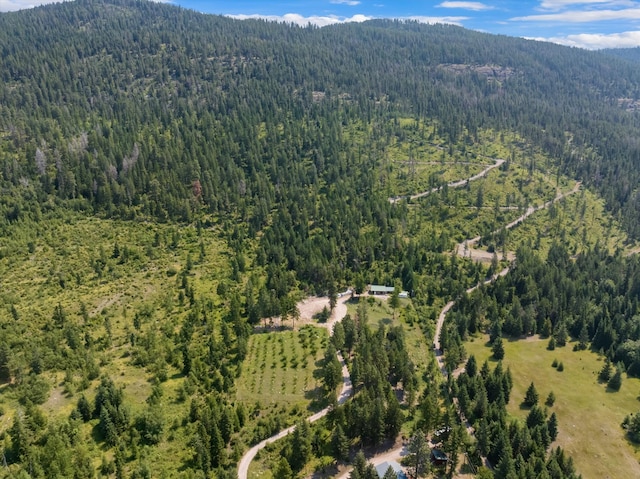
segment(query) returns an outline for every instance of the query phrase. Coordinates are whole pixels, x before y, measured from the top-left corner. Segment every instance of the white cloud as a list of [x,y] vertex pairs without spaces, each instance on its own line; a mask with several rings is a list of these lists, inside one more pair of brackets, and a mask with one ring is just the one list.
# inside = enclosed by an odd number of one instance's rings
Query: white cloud
[[315,25],[320,27],[339,23],[358,22],[362,22],[373,19],[373,17],[357,14],[350,17],[339,17],[334,15],[328,16],[311,16],[307,17],[294,13],[289,13],[281,16],[253,14],[248,15],[244,14],[230,15],[226,15],[229,17],[241,20],[248,19],[261,19],[270,21],[296,24],[301,26],[305,26],[309,24]]
[[564,37],[538,38],[533,38],[536,40],[546,41],[568,46],[578,47],[593,50],[608,48],[628,48],[640,46],[640,31],[628,31],[626,32],[607,34],[577,34]]
[[469,19],[469,17],[457,16],[445,16],[441,17],[421,16],[412,16],[408,17],[403,17],[398,20],[409,20],[416,21],[421,23],[430,24],[451,24],[455,25],[462,26],[462,22]]
[[[33,8],[44,5],[56,3],[61,3],[65,1],[71,1],[69,0],[0,0],[0,12],[8,12],[21,10]],[[173,0],[152,0],[161,3],[173,3]]]
[[342,4],[350,6],[356,6],[360,4],[361,2],[357,0],[330,0],[330,3],[335,4]]
[[[310,16],[306,17],[299,14],[291,13],[280,16],[274,15],[248,14],[231,14],[226,16],[240,20],[251,19],[259,19],[283,23],[289,23],[304,26],[310,24],[321,27],[340,23],[357,22],[362,22],[374,19],[374,17],[358,14],[348,17],[341,17],[333,15],[327,16]],[[440,17],[422,16],[412,16],[408,17],[398,17],[397,20],[408,20],[428,24],[451,24],[461,26],[463,21],[468,19],[468,17],[458,16],[444,16]]]
[[550,22],[583,23],[613,20],[635,20],[640,19],[640,8],[628,8],[617,10],[590,10],[584,11],[572,10],[559,13],[533,15],[510,18],[513,21],[527,21]]
[[54,3],[61,3],[61,0],[0,0],[0,12],[7,12],[20,10],[25,9],[33,8],[42,5]]
[[475,11],[490,10],[494,9],[494,7],[484,4],[480,2],[468,1],[445,1],[436,6],[444,8],[454,8],[471,10]]
[[615,6],[633,6],[635,2],[628,0],[542,0],[540,3],[540,8],[548,10],[559,10],[569,6],[580,5],[601,5],[603,4],[608,7]]

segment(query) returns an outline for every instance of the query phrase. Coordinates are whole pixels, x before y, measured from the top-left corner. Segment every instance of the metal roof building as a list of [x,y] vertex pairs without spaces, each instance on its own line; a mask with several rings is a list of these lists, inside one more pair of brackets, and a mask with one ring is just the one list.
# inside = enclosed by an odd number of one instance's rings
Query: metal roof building
[[370,285],[369,289],[369,293],[372,294],[376,295],[387,294],[391,294],[393,293],[395,288],[393,287],[377,285]]
[[407,476],[402,469],[399,463],[395,461],[386,461],[376,466],[375,466],[378,476],[382,479],[390,466],[393,469],[399,479],[407,479]]

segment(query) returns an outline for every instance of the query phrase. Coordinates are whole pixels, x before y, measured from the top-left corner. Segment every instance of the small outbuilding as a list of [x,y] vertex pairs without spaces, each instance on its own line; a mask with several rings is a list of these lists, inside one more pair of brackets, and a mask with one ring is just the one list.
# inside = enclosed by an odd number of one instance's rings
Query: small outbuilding
[[431,463],[435,465],[436,466],[446,466],[448,459],[447,455],[442,451],[438,449],[432,449],[431,452]]
[[375,468],[379,478],[382,479],[385,475],[390,466],[395,473],[398,479],[408,479],[407,476],[402,469],[399,463],[395,461],[386,461],[374,467]]

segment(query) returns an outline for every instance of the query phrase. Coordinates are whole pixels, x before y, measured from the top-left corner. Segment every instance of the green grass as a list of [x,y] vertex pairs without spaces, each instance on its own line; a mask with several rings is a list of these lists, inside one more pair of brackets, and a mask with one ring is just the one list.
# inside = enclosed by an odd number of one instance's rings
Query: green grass
[[[415,311],[411,312],[414,316],[411,324],[406,320],[410,303],[410,299],[400,299],[400,306],[396,312],[394,321],[393,311],[385,299],[372,296],[364,296],[359,299],[366,302],[367,306],[368,325],[374,329],[382,325],[386,327],[393,326],[402,326],[405,334],[405,343],[408,355],[414,365],[417,379],[417,389],[418,395],[424,388],[425,373],[429,370],[430,364],[434,360],[431,350],[431,344],[421,328]],[[352,318],[356,317],[358,302],[348,302],[348,312]],[[409,431],[414,418],[407,416],[408,424],[403,425],[403,431]]]
[[[495,157],[509,160],[509,169],[492,170],[485,178],[474,181],[462,188],[450,189],[410,203],[413,235],[418,228],[424,234],[438,234],[445,230],[454,243],[495,231],[520,215],[527,206],[536,206],[554,198],[558,191],[569,191],[575,183],[566,177],[557,176],[553,161],[515,134],[505,132],[500,134],[487,130],[480,130],[473,139],[468,135],[452,146],[437,135],[437,122],[419,122],[405,118],[398,120],[394,130],[396,134],[389,137],[381,167],[382,176],[386,178],[390,189],[396,196],[431,189],[434,181],[447,182],[468,177],[479,171]],[[553,210],[540,211],[509,232],[507,236],[507,249],[514,252],[520,244],[530,241],[544,254],[554,239],[559,239],[568,244],[572,252],[579,252],[595,245],[597,241],[612,251],[625,245],[627,238],[617,222],[605,211],[602,200],[589,192],[583,191],[558,203]],[[480,189],[483,197],[482,208],[477,208]]]
[[[10,234],[0,238],[0,274],[3,280],[0,296],[0,323],[16,324],[9,309],[14,306],[19,316],[18,324],[25,335],[41,341],[43,325],[50,321],[54,306],[61,304],[70,322],[79,325],[94,342],[93,354],[102,374],[108,375],[124,392],[125,402],[133,417],[146,409],[153,373],[148,368],[134,365],[130,340],[135,313],[143,307],[151,308],[151,316],[141,325],[138,337],[154,333],[163,355],[169,351],[168,336],[177,333],[188,308],[188,301],[180,304],[181,274],[191,254],[193,267],[187,276],[197,298],[205,297],[213,304],[212,321],[219,321],[225,301],[216,294],[216,286],[230,273],[224,244],[215,231],[202,230],[200,235],[194,227],[90,218],[56,209],[38,223],[24,221],[13,225]],[[179,425],[188,412],[189,402],[177,399],[184,380],[178,367],[167,363],[167,379],[162,385],[161,411],[165,419],[163,439],[157,447],[145,448],[144,456],[155,478],[175,471],[192,453],[187,446],[189,432]],[[80,371],[72,371],[73,380],[66,384],[64,371],[46,370],[42,375],[50,384],[49,397],[40,407],[52,425],[68,418],[82,393],[92,402],[99,379],[91,381],[82,389]],[[11,385],[1,385],[0,390],[0,406],[5,412],[0,418],[0,434],[10,428],[17,410],[22,409]],[[97,467],[102,454],[112,457],[112,451],[93,441],[92,436],[97,419],[81,426],[81,442],[86,444]],[[128,256],[113,257],[116,243],[122,253],[127,248]],[[105,261],[100,274],[95,267],[95,261]],[[86,322],[80,312],[84,303],[88,314]],[[27,350],[24,357],[15,357],[16,361],[29,361]]]
[[263,404],[299,404],[306,408],[315,400],[322,399],[321,382],[318,377],[320,362],[324,356],[328,338],[326,328],[304,327],[297,331],[286,331],[255,334],[249,340],[247,356],[244,361],[241,374],[237,384],[237,399],[248,404],[259,402]]
[[[509,414],[520,419],[525,418],[528,411],[520,408],[520,404],[524,398],[527,387],[533,380],[542,404],[551,390],[555,393],[556,401],[550,412],[555,411],[559,420],[559,434],[555,445],[560,445],[574,459],[577,470],[585,479],[635,477],[640,476],[640,450],[626,440],[620,424],[626,415],[640,411],[638,396],[640,389],[640,379],[624,377],[620,392],[607,392],[606,385],[598,383],[597,376],[603,364],[602,358],[591,351],[572,351],[572,344],[550,351],[546,349],[548,341],[535,337],[526,340],[505,342],[505,357],[503,364],[511,369],[514,384],[508,409]],[[464,344],[468,354],[474,354],[480,366],[492,353],[486,345],[487,337],[483,336]],[[554,360],[564,363],[564,371],[560,372],[551,366]]]
[[595,196],[592,192],[583,188],[577,193],[567,197],[556,204],[553,209],[548,209],[538,212],[529,218],[522,224],[510,231],[507,243],[508,249],[515,251],[520,243],[531,241],[537,251],[544,257],[554,240],[561,240],[573,255],[594,247],[598,243],[604,248],[613,253],[617,248],[633,248],[634,244],[628,245],[628,237],[616,220],[606,213],[604,209],[604,200]]

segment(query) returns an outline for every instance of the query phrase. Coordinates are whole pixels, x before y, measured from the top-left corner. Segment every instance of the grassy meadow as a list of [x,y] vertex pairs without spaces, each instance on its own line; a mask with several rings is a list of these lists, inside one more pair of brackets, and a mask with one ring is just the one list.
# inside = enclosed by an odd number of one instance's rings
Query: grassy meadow
[[[526,391],[533,380],[542,405],[551,390],[557,398],[549,413],[556,412],[559,422],[559,435],[554,445],[559,445],[573,458],[578,472],[586,479],[640,477],[640,449],[627,441],[620,425],[626,415],[640,411],[640,379],[624,377],[621,390],[617,392],[608,391],[605,384],[598,383],[597,375],[603,365],[602,357],[590,351],[572,351],[572,343],[552,351],[547,350],[548,341],[535,336],[526,340],[504,342],[505,350],[504,366],[510,368],[513,376],[513,388],[507,410],[513,417],[524,420],[529,410],[520,407]],[[487,345],[488,337],[483,336],[464,343],[468,355],[474,354],[480,366],[492,353]],[[565,370],[559,371],[552,366],[554,359],[563,364]],[[491,367],[495,367],[495,362],[489,358]]]

